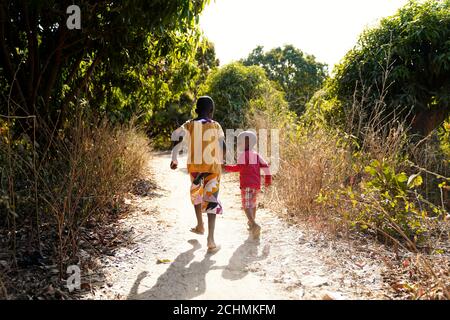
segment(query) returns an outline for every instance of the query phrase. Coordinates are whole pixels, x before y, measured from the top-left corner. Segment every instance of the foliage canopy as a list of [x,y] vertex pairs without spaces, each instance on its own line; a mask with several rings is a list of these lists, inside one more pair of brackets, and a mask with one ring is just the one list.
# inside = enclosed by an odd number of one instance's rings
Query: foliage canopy
[[[76,1],[81,10],[81,30],[69,30],[66,26],[66,9],[73,1],[40,1],[20,0],[16,1],[1,1],[0,6],[0,54],[1,112],[7,114],[6,105],[10,106],[8,113],[19,115],[37,115],[42,123],[60,128],[69,121],[78,101],[84,99],[93,105],[99,103],[98,108],[90,108],[86,103],[83,107],[97,114],[108,112],[123,118],[140,108],[142,95],[138,94],[134,101],[130,95],[143,85],[155,89],[149,99],[158,107],[162,104],[155,91],[165,94],[170,90],[176,100],[186,88],[185,79],[191,79],[195,68],[195,53],[200,37],[198,26],[198,17],[208,0],[189,1],[185,0],[140,0],[105,2],[86,0]],[[163,80],[170,76],[169,84]]]
[[441,124],[450,112],[450,0],[438,1],[430,0],[422,3],[412,0],[394,15],[381,20],[379,26],[366,30],[360,37],[358,43],[335,68],[333,78],[329,80],[326,86],[326,93],[322,93],[330,103],[323,106],[331,110],[329,117],[344,116],[354,101],[364,101],[367,114],[371,114],[375,106],[379,105],[380,96],[383,96],[387,122],[395,115],[408,121],[416,133],[426,134]]

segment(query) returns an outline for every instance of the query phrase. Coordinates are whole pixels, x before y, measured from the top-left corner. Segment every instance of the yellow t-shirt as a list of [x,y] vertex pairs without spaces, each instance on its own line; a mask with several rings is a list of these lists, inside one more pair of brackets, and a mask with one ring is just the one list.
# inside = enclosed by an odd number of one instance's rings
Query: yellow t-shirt
[[199,120],[190,120],[183,124],[180,130],[184,130],[184,142],[187,144],[188,150],[187,168],[189,173],[199,172],[200,173],[221,173],[221,167],[223,156],[222,145],[224,138],[224,133],[220,124],[212,120],[201,119]]

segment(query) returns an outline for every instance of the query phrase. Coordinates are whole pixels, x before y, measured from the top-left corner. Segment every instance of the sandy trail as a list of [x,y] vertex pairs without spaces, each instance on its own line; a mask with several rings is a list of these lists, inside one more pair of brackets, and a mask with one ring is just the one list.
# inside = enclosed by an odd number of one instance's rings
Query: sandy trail
[[[189,230],[195,223],[195,215],[189,199],[189,178],[185,169],[169,170],[170,154],[153,154],[150,164],[153,180],[159,185],[154,194],[148,197],[135,197],[130,200],[135,209],[133,213],[122,221],[123,228],[133,228],[135,246],[120,249],[111,257],[105,257],[102,262],[107,278],[106,286],[93,292],[89,298],[107,299],[322,299],[328,296],[335,299],[381,298],[384,290],[380,270],[384,267],[371,256],[376,250],[357,250],[347,243],[327,240],[318,234],[298,226],[290,226],[268,209],[258,209],[257,218],[263,229],[260,241],[249,240],[245,216],[240,208],[239,186],[235,174],[225,174],[222,179],[220,198],[224,208],[224,214],[218,217],[216,224],[216,241],[223,248],[214,255],[207,255],[206,237],[193,234]],[[180,168],[185,168],[184,159],[180,160]]]

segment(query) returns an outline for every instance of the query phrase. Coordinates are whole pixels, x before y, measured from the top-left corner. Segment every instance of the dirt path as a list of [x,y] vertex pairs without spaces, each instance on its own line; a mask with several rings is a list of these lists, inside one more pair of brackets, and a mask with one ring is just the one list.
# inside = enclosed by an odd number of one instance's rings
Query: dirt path
[[195,223],[195,216],[189,200],[189,179],[185,169],[174,171],[169,170],[170,155],[166,154],[154,154],[150,162],[152,177],[158,186],[154,194],[147,197],[135,197],[129,200],[134,207],[134,212],[122,221],[123,228],[133,228],[134,246],[119,249],[114,255],[103,259],[107,281],[104,287],[94,292],[87,298],[106,299],[295,299],[321,299],[329,297],[336,299],[382,298],[385,290],[380,272],[384,266],[374,256],[377,248],[367,248],[360,244],[357,249],[342,241],[331,241],[316,233],[301,227],[289,226],[268,209],[259,209],[258,217],[263,229],[260,241],[249,240],[246,228],[246,219],[240,208],[240,203],[238,183],[232,174],[224,174],[220,195],[225,214],[218,218],[216,226],[216,240],[223,248],[214,255],[206,255],[206,236],[198,236],[188,231]]

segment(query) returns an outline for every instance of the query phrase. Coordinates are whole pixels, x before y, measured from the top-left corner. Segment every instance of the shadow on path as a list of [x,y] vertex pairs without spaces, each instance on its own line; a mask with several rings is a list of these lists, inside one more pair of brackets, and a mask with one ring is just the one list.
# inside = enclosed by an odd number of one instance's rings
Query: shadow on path
[[255,240],[249,237],[244,243],[237,248],[230,259],[228,264],[225,268],[222,273],[222,278],[230,280],[238,280],[244,278],[248,273],[248,266],[252,263],[258,261],[265,260],[269,254],[270,248],[267,244],[264,248],[263,253],[258,257],[258,248],[260,244],[260,240]]
[[128,299],[139,300],[139,299],[166,300],[176,299],[177,300],[183,300],[192,299],[202,294],[206,291],[206,275],[209,271],[217,268],[211,267],[216,263],[210,258],[214,255],[207,254],[203,260],[199,262],[194,262],[190,263],[195,257],[194,252],[201,248],[200,244],[196,239],[187,241],[193,246],[192,249],[182,253],[174,260],[164,274],[159,277],[155,285],[147,291],[138,294],[138,288],[142,281],[149,273],[143,271],[137,278],[128,296]]

